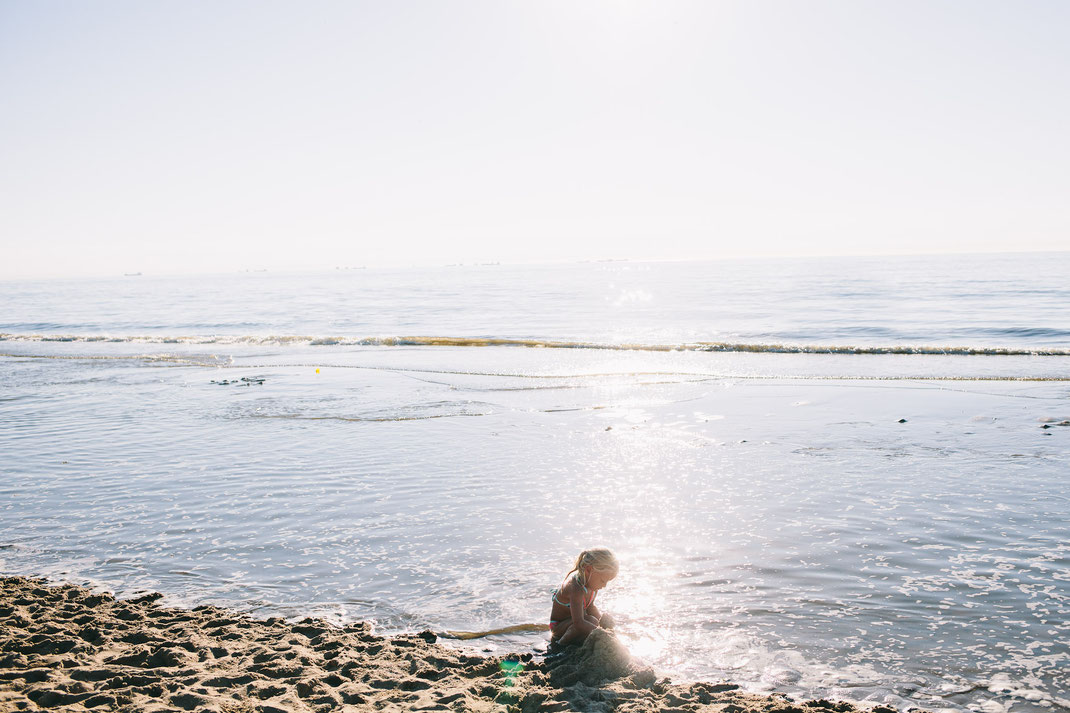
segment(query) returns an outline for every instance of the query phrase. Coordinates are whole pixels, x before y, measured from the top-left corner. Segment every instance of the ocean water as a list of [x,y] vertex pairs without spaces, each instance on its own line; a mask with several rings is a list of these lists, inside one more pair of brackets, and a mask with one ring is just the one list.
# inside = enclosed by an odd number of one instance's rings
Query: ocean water
[[[93,583],[123,594],[153,588],[179,604],[220,603],[256,613],[371,620],[384,632],[413,629],[476,631],[547,620],[550,595],[582,548],[603,543],[618,552],[623,570],[599,597],[635,654],[678,678],[731,679],[751,689],[941,710],[1032,711],[1070,708],[1070,254],[1020,255],[540,266],[477,265],[405,270],[342,270],[306,275],[262,274],[0,283],[0,572]],[[493,651],[542,646],[546,636],[532,633],[482,638],[463,644]]]

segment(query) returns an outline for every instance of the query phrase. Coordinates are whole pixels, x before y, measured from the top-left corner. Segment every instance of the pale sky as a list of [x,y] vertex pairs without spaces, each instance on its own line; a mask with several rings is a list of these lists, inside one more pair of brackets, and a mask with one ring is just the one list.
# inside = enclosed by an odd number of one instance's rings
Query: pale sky
[[1070,2],[957,0],[534,1],[96,1],[0,0],[0,278],[91,274],[213,272],[250,268],[291,269],[468,262],[535,262],[609,258],[676,259],[751,256],[1070,250]]

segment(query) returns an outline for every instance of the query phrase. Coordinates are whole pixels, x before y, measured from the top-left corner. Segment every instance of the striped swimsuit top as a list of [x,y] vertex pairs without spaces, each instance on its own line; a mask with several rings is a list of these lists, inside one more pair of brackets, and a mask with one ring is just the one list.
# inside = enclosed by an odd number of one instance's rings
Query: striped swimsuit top
[[[573,576],[574,581],[582,587],[584,592],[583,605],[585,611],[593,602],[596,592],[589,591],[586,586],[579,582],[580,581]],[[562,602],[557,596],[560,591],[566,585],[563,583],[561,587],[552,590],[552,601],[567,608],[571,608],[570,602]],[[550,627],[551,631],[557,625],[571,620],[569,618],[562,620],[550,620]]]

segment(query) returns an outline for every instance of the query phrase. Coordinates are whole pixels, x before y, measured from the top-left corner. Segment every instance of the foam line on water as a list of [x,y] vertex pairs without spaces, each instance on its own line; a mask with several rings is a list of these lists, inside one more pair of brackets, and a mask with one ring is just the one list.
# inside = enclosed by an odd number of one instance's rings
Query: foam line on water
[[1062,348],[941,345],[846,345],[751,343],[704,341],[670,344],[593,342],[564,340],[450,336],[394,336],[360,337],[292,335],[205,336],[201,335],[147,335],[125,336],[97,335],[51,335],[0,333],[0,341],[41,342],[88,342],[208,345],[275,345],[347,346],[510,347],[665,352],[679,351],[777,353],[792,354],[897,355],[1028,356],[1070,357],[1070,349]]
[[815,375],[801,374],[756,374],[658,371],[581,373],[569,374],[536,374],[513,372],[497,372],[470,370],[426,369],[411,367],[392,367],[319,362],[235,364],[232,358],[212,355],[190,356],[168,355],[64,355],[0,353],[0,358],[75,361],[143,361],[170,367],[198,367],[216,369],[267,369],[312,368],[350,369],[404,373],[417,373],[547,380],[562,380],[584,378],[630,377],[674,377],[696,381],[727,379],[757,381],[799,380],[804,381],[864,381],[977,382],[1070,382],[1070,376],[962,375],[866,375],[832,374]]

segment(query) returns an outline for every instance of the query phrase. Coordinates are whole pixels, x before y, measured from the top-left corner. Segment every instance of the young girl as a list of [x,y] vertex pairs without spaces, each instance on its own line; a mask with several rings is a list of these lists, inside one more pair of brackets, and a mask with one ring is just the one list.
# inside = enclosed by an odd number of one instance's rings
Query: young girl
[[551,642],[562,645],[581,642],[603,621],[603,615],[593,603],[597,592],[616,576],[619,570],[619,562],[611,551],[605,548],[594,548],[581,553],[560,587],[552,592],[552,606],[550,620]]

